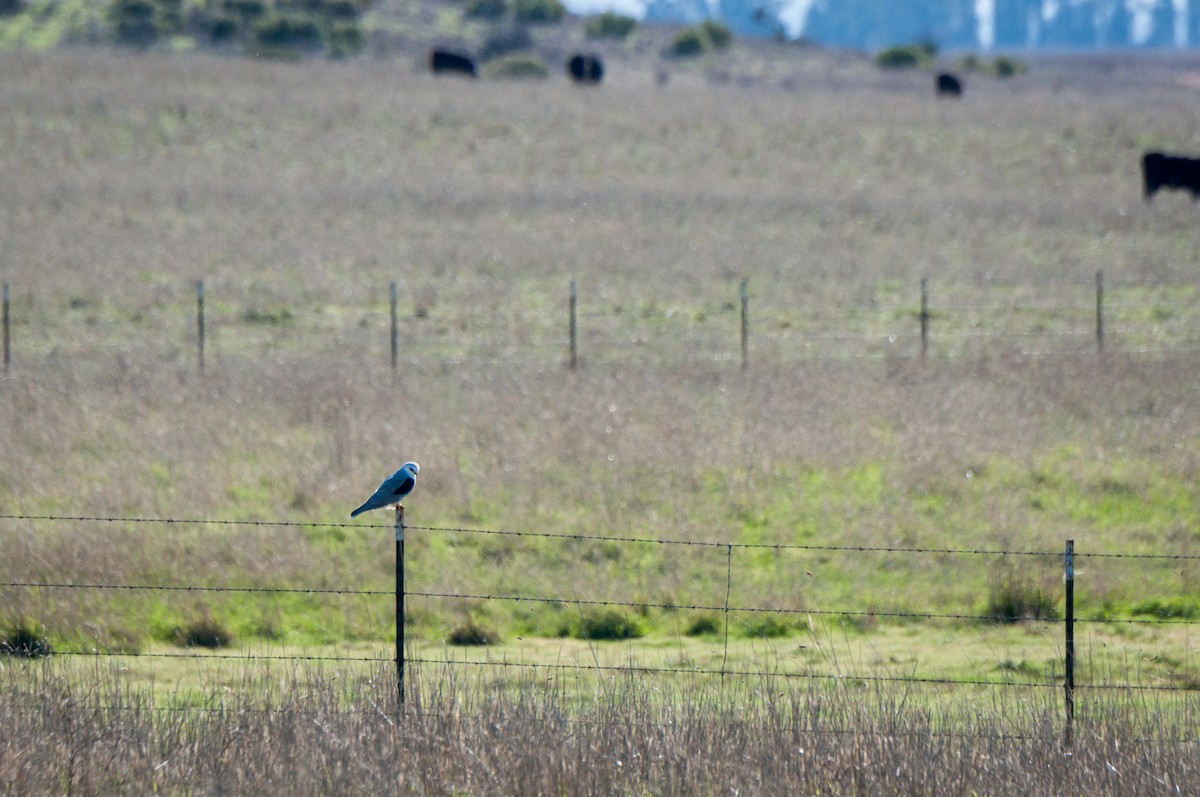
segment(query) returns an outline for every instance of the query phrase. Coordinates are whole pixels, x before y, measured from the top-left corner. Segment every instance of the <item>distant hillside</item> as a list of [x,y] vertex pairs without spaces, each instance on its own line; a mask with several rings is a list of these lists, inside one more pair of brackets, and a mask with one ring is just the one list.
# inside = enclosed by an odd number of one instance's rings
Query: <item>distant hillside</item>
[[592,13],[613,8],[642,19],[679,22],[713,18],[727,22],[737,33],[803,38],[828,46],[873,50],[889,46],[930,40],[943,48],[1062,49],[1147,48],[1193,47],[1200,43],[1200,4],[1180,0],[567,0],[567,5],[574,13]]
[[589,40],[583,19],[609,11],[640,22],[639,33],[623,44],[623,52],[660,55],[681,26],[714,19],[739,35],[802,41],[833,48],[873,52],[895,45],[930,44],[941,50],[1026,50],[1189,49],[1200,43],[1200,3],[1183,0],[0,0],[0,48],[45,48],[68,44],[111,44],[160,49],[214,48],[232,53],[349,56],[365,52],[380,54],[417,50],[435,43],[457,43],[473,51],[493,54],[535,46],[557,52]]

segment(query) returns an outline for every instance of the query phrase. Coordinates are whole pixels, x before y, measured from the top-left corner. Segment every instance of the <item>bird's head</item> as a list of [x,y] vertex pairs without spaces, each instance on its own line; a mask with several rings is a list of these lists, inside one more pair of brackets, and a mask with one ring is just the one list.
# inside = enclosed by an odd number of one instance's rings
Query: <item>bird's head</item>
[[419,473],[420,467],[418,463],[410,461],[404,464],[401,469],[408,471],[414,476]]

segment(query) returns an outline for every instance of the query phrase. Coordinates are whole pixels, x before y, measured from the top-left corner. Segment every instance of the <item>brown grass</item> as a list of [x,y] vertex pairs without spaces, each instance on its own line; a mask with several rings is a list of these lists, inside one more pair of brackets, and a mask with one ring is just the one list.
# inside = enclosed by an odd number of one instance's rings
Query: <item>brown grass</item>
[[[679,539],[1058,550],[1069,535],[1082,551],[1192,552],[1196,539],[1194,484],[1200,435],[1195,345],[1195,207],[1177,194],[1142,203],[1136,162],[1144,148],[1187,149],[1197,124],[1193,90],[1173,83],[1171,62],[1101,79],[1085,65],[1048,63],[1009,83],[971,82],[963,103],[933,103],[926,75],[880,77],[849,56],[774,47],[687,69],[660,88],[645,61],[614,66],[602,91],[580,92],[564,83],[441,82],[392,61],[288,64],[82,52],[0,54],[3,279],[13,285],[15,364],[0,382],[0,504],[4,513],[340,521],[392,467],[410,457],[423,465],[410,523]],[[86,680],[7,661],[0,780],[18,791],[163,791],[650,792],[1068,792],[1144,793],[1191,782],[1192,749],[1163,741],[1183,735],[1194,708],[1098,697],[1070,759],[1058,751],[1057,699],[987,694],[975,720],[899,694],[810,691],[769,682],[714,692],[640,678],[607,686],[590,701],[477,684],[421,696],[426,710],[396,723],[385,676],[330,685],[324,674],[252,675],[182,713],[101,670]],[[4,521],[0,580],[388,588],[387,531]],[[413,535],[413,588],[720,604],[725,562]],[[734,603],[850,611],[969,608],[982,603],[988,565],[899,558],[816,558],[736,564]],[[171,601],[53,590],[5,591],[4,618],[49,626],[52,638],[136,649],[154,625],[237,612],[268,628],[286,624],[267,601],[188,596]],[[1113,294],[1110,355],[1023,356],[1021,342],[960,339],[941,329],[999,325],[993,304],[1081,304],[1072,328],[1087,330],[1092,276],[1102,268]],[[1134,596],[1195,593],[1189,567],[1092,562],[1079,591],[1096,611]],[[348,603],[319,617],[337,639],[386,639],[389,608]],[[939,310],[931,360],[915,358],[915,297],[920,277],[930,276]],[[565,286],[580,285],[584,367],[565,369]],[[397,377],[387,367],[387,283],[399,281],[406,345]],[[754,336],[750,370],[736,367],[736,288],[750,279]],[[210,339],[206,374],[195,368],[193,280],[208,283]],[[426,644],[463,611],[431,601],[412,607]],[[861,351],[812,336],[893,334],[898,342]],[[1025,667],[1019,640],[970,665]],[[933,625],[921,627],[924,660],[959,641]],[[1165,636],[1116,629],[1126,636],[1145,666]],[[1174,636],[1171,670],[1194,671],[1193,642]],[[1058,566],[1029,575],[1029,584],[1057,586]]]
[[846,685],[829,688],[770,679],[698,685],[618,675],[581,698],[532,676],[517,676],[515,687],[502,690],[453,682],[437,691],[410,689],[405,710],[397,712],[394,684],[383,671],[366,678],[298,666],[273,673],[247,663],[233,689],[215,691],[190,706],[155,699],[112,670],[98,666],[86,687],[45,665],[0,668],[6,743],[0,746],[0,778],[14,793],[141,792],[204,794],[236,792],[454,794],[691,794],[733,790],[743,793],[1021,793],[1141,794],[1188,790],[1197,776],[1193,712],[1114,693],[1091,698],[1066,747],[1057,696],[1045,690],[997,690],[984,717],[907,698],[904,694]]

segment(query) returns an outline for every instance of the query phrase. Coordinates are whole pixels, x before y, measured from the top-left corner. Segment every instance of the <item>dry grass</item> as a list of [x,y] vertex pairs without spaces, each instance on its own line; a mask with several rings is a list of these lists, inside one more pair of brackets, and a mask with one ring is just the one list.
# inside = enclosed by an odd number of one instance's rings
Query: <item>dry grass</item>
[[[851,57],[773,46],[684,70],[661,88],[644,60],[614,65],[602,91],[579,92],[565,83],[439,82],[393,61],[288,64],[88,53],[0,54],[3,276],[14,292],[16,363],[0,382],[0,506],[7,513],[338,522],[400,460],[423,464],[410,524],[755,543],[1057,549],[1071,536],[1080,551],[1193,552],[1200,412],[1195,355],[1195,207],[1182,195],[1141,202],[1137,160],[1143,149],[1195,146],[1195,92],[1174,82],[1189,64],[1152,61],[1136,72],[1047,62],[1013,83],[972,82],[962,103],[934,103],[925,76],[879,76]],[[177,713],[103,671],[81,680],[5,662],[10,726],[0,751],[0,776],[19,790],[375,791],[382,782],[413,793],[802,791],[1143,793],[1190,780],[1188,749],[1153,740],[1180,736],[1190,712],[1100,698],[1072,759],[1056,751],[1056,701],[996,696],[975,721],[943,719],[937,700],[778,688],[693,694],[672,682],[615,683],[581,706],[530,690],[448,687],[397,727],[379,679],[330,687],[314,675],[249,676],[215,713]],[[2,581],[389,588],[388,530],[8,521],[0,525]],[[410,589],[719,606],[727,564],[721,556],[413,533]],[[1,620],[45,625],[54,641],[134,650],[210,614],[247,637],[300,642],[388,639],[391,607],[360,600],[315,608],[304,600],[8,589]],[[993,561],[768,553],[735,561],[732,604],[835,611],[977,611],[1002,575]],[[1071,328],[1087,330],[1092,275],[1102,269],[1113,295],[1110,355],[1022,356],[1024,344],[935,335],[932,359],[916,359],[913,313],[919,278],[930,276],[944,327],[1006,324],[993,305],[1081,305]],[[871,626],[845,632],[871,668],[936,662],[939,646],[973,651],[946,674],[1046,671],[1047,645],[972,625]],[[1191,564],[1086,560],[1078,594],[1090,617],[1127,616],[1133,600],[1195,598]],[[1196,674],[1190,636],[1118,627],[1081,640],[1102,670],[1124,655],[1148,678]],[[430,598],[410,607],[420,643],[434,645],[465,618],[489,624],[505,637],[554,634],[563,616]],[[565,293],[571,278],[580,284],[584,367],[566,370]],[[737,369],[735,290],[750,279],[755,336],[750,369]],[[194,279],[208,283],[211,340],[206,374],[194,366]],[[399,281],[405,348],[397,377],[387,367],[387,283]],[[897,342],[863,350],[811,338],[847,332]],[[1057,595],[1059,565],[1036,563],[1021,575]],[[648,612],[652,645],[690,617]],[[1026,323],[1061,332],[1061,319],[1034,314]],[[261,710],[268,696],[291,711]]]
[[742,793],[1040,793],[1143,794],[1190,789],[1197,776],[1194,711],[1108,694],[1088,704],[1088,719],[1077,721],[1072,745],[1065,750],[1057,700],[1045,690],[1004,690],[991,696],[986,718],[958,709],[937,708],[894,692],[848,686],[825,688],[765,680],[702,685],[617,676],[580,698],[528,676],[505,690],[451,683],[440,688],[411,690],[405,711],[397,712],[395,692],[384,671],[366,678],[301,667],[274,672],[247,665],[236,688],[212,692],[201,704],[185,706],[154,698],[112,670],[98,668],[86,687],[46,666],[5,667],[0,671],[5,741],[0,747],[0,778],[15,793],[142,792],[203,794],[236,792],[454,794],[499,793],[541,794]]

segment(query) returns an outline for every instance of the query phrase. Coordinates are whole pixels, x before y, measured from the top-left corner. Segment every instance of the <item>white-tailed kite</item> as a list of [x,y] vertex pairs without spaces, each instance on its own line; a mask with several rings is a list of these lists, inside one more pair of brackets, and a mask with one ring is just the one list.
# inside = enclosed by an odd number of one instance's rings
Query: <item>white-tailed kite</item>
[[409,461],[405,463],[400,469],[383,481],[373,495],[365,502],[351,513],[351,519],[366,511],[391,506],[403,506],[401,502],[410,494],[415,485],[415,478],[420,469],[418,463]]

